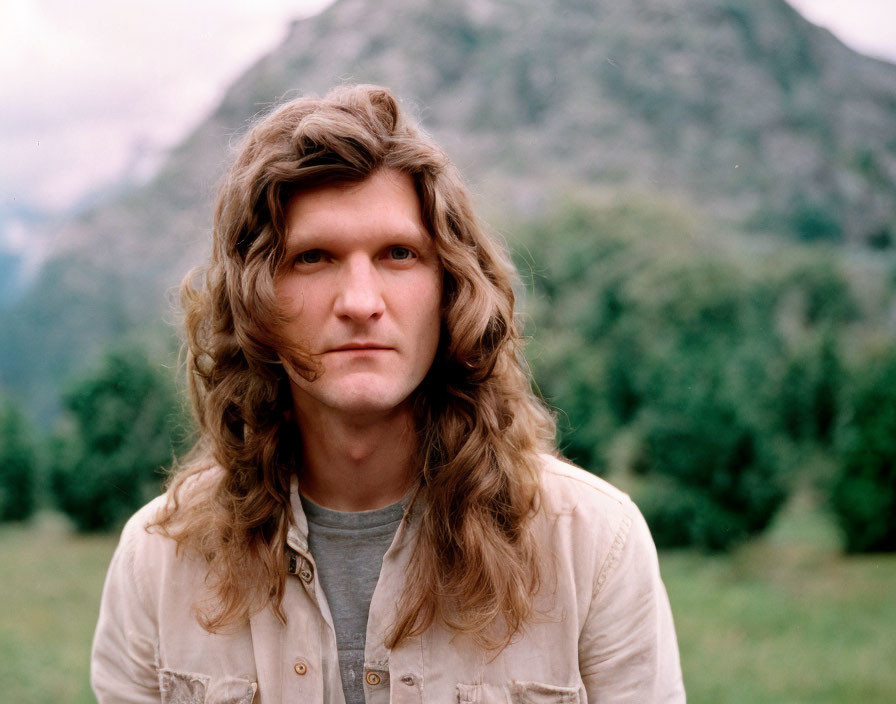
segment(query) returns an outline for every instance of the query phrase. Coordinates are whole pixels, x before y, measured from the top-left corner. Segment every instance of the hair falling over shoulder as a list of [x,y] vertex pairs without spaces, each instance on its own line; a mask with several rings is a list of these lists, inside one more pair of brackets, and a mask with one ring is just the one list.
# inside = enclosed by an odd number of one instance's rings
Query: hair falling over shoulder
[[212,255],[204,268],[189,275],[182,286],[188,384],[201,439],[170,480],[168,505],[155,525],[179,544],[207,559],[213,600],[200,606],[201,623],[209,630],[222,630],[270,603],[280,617],[286,574],[284,550],[291,518],[290,488],[301,454],[299,435],[291,426],[291,393],[283,361],[313,378],[314,366],[305,351],[292,348],[278,332],[286,320],[274,294],[274,282],[284,258],[284,211],[290,198],[303,189],[324,184],[361,181],[382,167],[400,170],[412,176],[444,271],[442,337],[435,363],[413,399],[418,436],[422,438],[414,510],[420,512],[419,531],[405,589],[388,648],[422,632],[436,620],[489,648],[503,646],[532,614],[532,599],[540,580],[530,520],[538,508],[539,453],[553,451],[554,419],[532,393],[523,358],[521,336],[514,316],[513,267],[502,248],[486,235],[474,216],[468,191],[444,154],[402,111],[389,90],[371,85],[335,88],[323,98],[301,98],[282,105],[254,125],[239,145],[233,166],[221,185],[215,212]]

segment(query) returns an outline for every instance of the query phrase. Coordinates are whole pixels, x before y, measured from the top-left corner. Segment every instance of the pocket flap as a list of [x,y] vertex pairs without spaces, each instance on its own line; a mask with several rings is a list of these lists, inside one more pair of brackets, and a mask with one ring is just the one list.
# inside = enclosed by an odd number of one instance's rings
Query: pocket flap
[[559,686],[527,681],[515,681],[505,685],[477,684],[457,684],[456,691],[458,704],[580,704],[581,700],[579,687],[573,687]]
[[204,674],[184,672],[167,669],[159,669],[159,676],[162,704],[252,704],[257,690],[257,683],[245,679],[227,676],[214,678]]

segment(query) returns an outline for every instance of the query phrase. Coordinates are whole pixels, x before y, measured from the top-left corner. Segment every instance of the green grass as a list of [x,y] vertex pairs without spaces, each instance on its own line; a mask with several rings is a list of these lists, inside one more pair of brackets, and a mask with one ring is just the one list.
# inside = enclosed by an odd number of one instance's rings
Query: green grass
[[690,703],[775,704],[810,702],[814,704],[853,703],[896,703],[896,669],[892,665],[896,647],[896,555],[841,556],[832,527],[820,514],[798,504],[784,514],[769,535],[728,556],[708,557],[688,552],[664,553],[660,564],[673,607],[685,681]]
[[3,691],[2,700],[24,704],[62,704],[95,702],[88,682],[90,645],[98,611],[101,589],[107,566],[117,541],[115,536],[84,537],[73,535],[57,520],[43,518],[30,527],[3,527],[0,531],[0,646],[0,685]]
[[[660,558],[676,621],[686,685],[691,703],[887,703],[896,701],[896,668],[891,666],[896,646],[896,556],[843,557],[837,550],[835,533],[824,517],[799,502],[782,517],[768,536],[728,556],[709,557],[690,552],[668,552]],[[89,649],[105,570],[117,539],[113,536],[85,537],[70,535],[58,521],[43,518],[30,527],[0,528],[0,614],[0,683],[5,701],[27,704],[67,704],[93,701],[88,682]]]

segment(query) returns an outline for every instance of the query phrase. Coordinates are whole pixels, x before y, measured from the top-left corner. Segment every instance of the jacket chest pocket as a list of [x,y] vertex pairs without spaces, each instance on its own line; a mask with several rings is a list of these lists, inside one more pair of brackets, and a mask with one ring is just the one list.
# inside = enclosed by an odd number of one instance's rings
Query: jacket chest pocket
[[221,677],[213,678],[207,675],[183,672],[166,669],[159,669],[159,680],[162,704],[253,704],[257,690],[257,684],[249,680],[232,677]]
[[506,685],[470,684],[460,684],[456,685],[457,699],[457,704],[584,704],[585,700],[580,695],[580,689],[576,687],[563,687],[534,682],[516,681]]

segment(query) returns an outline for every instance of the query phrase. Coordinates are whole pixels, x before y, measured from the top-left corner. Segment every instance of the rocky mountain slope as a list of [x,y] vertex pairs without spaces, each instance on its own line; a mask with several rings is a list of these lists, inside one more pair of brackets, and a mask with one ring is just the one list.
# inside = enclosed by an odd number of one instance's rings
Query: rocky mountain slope
[[826,32],[806,22],[782,0],[629,0],[623,3],[576,0],[382,0],[338,0],[319,16],[294,23],[285,41],[235,82],[213,114],[190,135],[148,185],[98,206],[63,227],[55,239],[64,244],[23,300],[0,316],[5,339],[0,347],[0,385],[26,397],[41,387],[39,407],[50,403],[50,388],[115,338],[136,329],[158,331],[168,292],[206,249],[215,183],[229,158],[228,147],[252,117],[283,97],[308,92],[321,93],[338,81],[373,82],[389,85],[410,105],[468,176],[488,218],[521,217],[540,212],[557,197],[574,190],[603,195],[633,190],[679,201],[712,228],[884,249],[896,242],[896,66],[857,55]]

